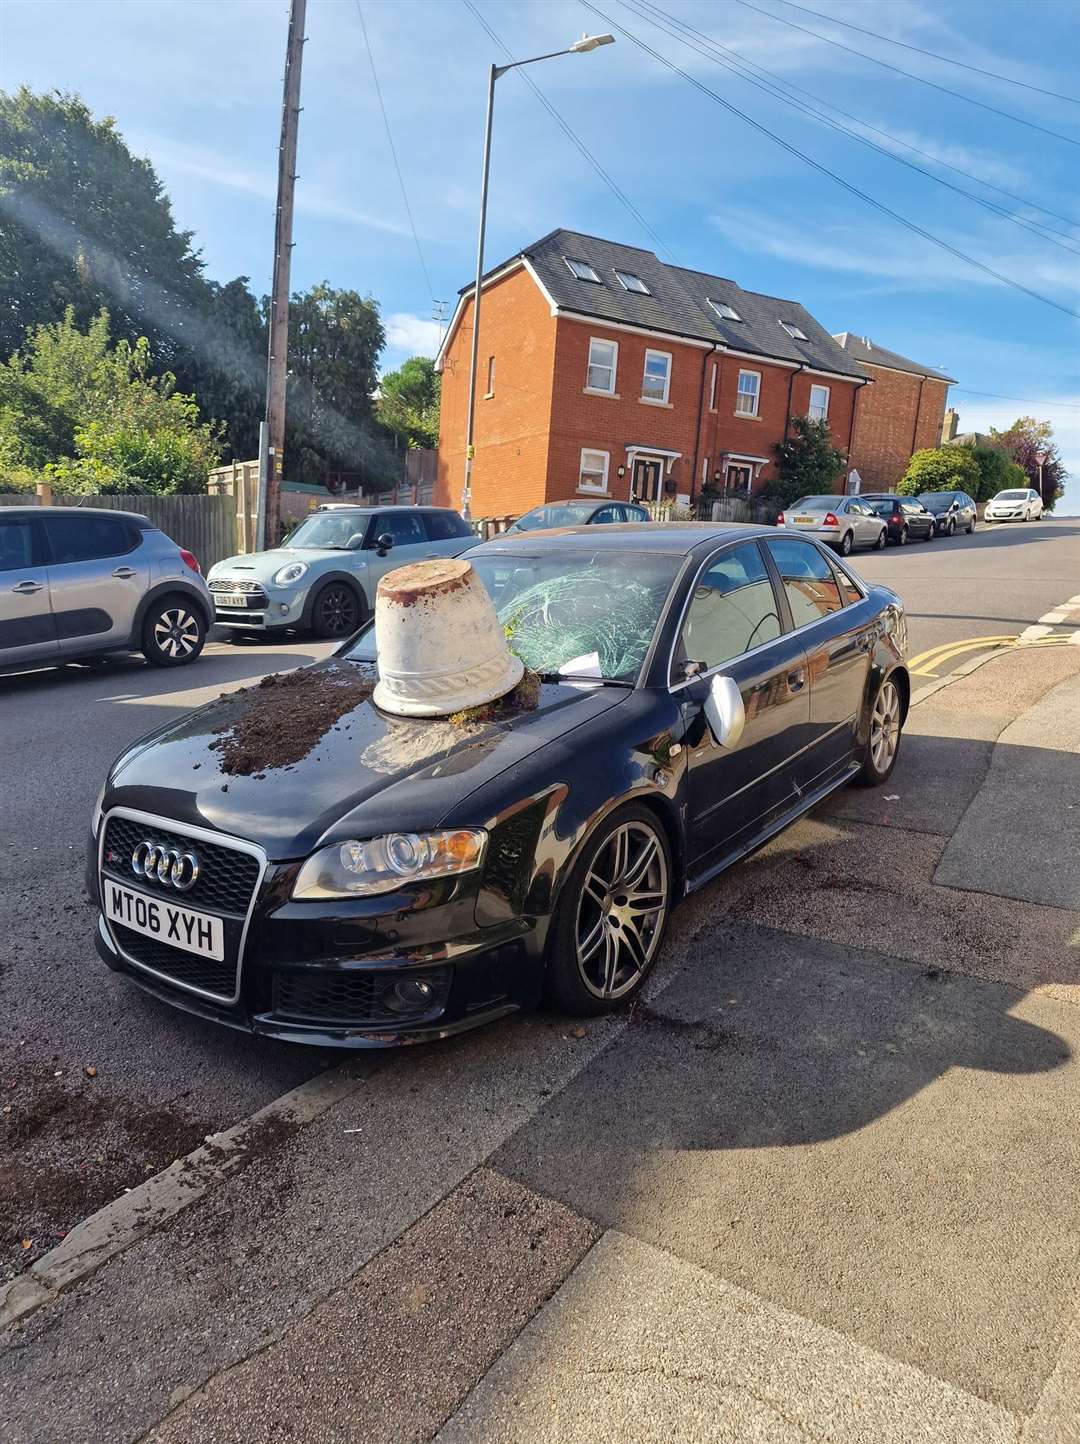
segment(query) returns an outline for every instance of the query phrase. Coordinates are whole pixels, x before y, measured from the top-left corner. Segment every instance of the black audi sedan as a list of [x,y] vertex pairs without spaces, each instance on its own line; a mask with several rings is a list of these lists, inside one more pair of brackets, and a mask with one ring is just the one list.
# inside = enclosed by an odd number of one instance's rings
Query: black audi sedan
[[575,1015],[597,1015],[634,997],[655,962],[672,907],[845,783],[882,784],[893,767],[910,698],[904,614],[896,594],[870,585],[816,542],[765,528],[706,524],[629,524],[499,538],[465,553],[491,595],[514,648],[538,679],[527,699],[454,720],[409,720],[380,711],[370,697],[378,664],[370,624],[324,662],[246,688],[162,727],[124,752],[110,770],[94,814],[87,883],[100,912],[96,944],[106,964],[169,1003],[239,1029],[326,1045],[383,1046],[446,1036],[548,998]]

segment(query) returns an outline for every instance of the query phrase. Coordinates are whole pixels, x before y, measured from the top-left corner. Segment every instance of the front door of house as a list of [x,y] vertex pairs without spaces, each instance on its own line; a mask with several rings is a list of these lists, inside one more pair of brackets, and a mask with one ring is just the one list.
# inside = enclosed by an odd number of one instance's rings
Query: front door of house
[[751,467],[748,465],[731,463],[727,465],[725,480],[725,492],[730,493],[749,493],[751,481]]
[[661,497],[662,479],[662,467],[658,460],[635,459],[633,470],[633,483],[632,494],[635,499],[646,502],[659,501]]

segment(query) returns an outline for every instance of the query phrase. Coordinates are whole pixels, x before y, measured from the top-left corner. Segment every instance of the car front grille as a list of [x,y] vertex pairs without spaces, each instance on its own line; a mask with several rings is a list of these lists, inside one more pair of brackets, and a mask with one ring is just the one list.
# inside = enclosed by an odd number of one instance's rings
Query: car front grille
[[265,609],[269,604],[269,597],[264,588],[257,582],[244,580],[214,579],[209,582],[210,590],[215,597],[223,595],[244,596],[244,607],[229,606],[222,609],[227,612]]
[[224,1001],[230,1001],[234,995],[236,980],[236,951],[226,948],[226,958],[222,961],[204,958],[150,938],[113,921],[109,925],[117,942],[127,957],[172,982],[213,995]]
[[[300,969],[275,973],[273,991],[273,1013],[284,1021],[324,1023],[340,1026],[378,1024],[408,1024],[434,1015],[444,1008],[450,985],[451,969],[445,967],[424,971],[327,972]],[[410,1012],[389,1009],[382,999],[386,989],[395,981],[423,980],[432,987],[432,998]]]
[[[247,914],[261,865],[255,856],[222,844],[212,844],[160,826],[148,825],[128,817],[114,816],[107,821],[103,852],[103,870],[128,884],[186,906],[239,916]],[[178,848],[182,852],[193,851],[198,857],[200,869],[198,878],[192,888],[180,893],[171,887],[135,874],[131,866],[132,855],[143,840]]]

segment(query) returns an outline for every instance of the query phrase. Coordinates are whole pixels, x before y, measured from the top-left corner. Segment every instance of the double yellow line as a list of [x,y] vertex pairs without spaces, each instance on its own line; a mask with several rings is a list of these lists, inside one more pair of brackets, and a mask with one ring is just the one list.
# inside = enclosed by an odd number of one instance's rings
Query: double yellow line
[[1036,638],[1023,638],[1015,634],[998,636],[985,636],[940,645],[923,652],[909,659],[909,671],[914,675],[932,677],[940,675],[935,669],[961,655],[984,650],[995,652],[1023,648],[1067,645],[1071,643],[1071,634],[1057,634]]

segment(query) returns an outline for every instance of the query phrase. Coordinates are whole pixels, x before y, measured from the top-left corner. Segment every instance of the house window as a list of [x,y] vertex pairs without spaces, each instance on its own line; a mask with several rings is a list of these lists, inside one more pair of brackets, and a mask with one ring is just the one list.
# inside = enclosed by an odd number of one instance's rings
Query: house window
[[794,339],[807,342],[808,338],[801,328],[793,323],[782,320],[779,323],[786,333]]
[[723,319],[741,323],[742,318],[734,308],[727,303],[707,298],[709,305],[719,317]]
[[639,276],[616,269],[614,274],[624,290],[645,295],[652,294]]
[[753,371],[740,370],[739,375],[735,410],[737,415],[756,417],[758,413],[761,374]]
[[487,363],[487,379],[485,399],[493,397],[495,389],[495,359],[494,355],[489,355]]
[[584,449],[581,451],[578,488],[581,491],[607,493],[609,452]]
[[718,372],[717,363],[713,362],[711,370],[711,374],[709,398],[709,407],[710,411],[716,411],[716,395]]
[[810,397],[808,415],[810,419],[823,421],[828,419],[830,388],[822,385],[812,385],[810,389]]
[[702,475],[701,480],[703,489],[708,484],[709,476],[709,457],[707,456],[703,458],[702,469]]
[[615,395],[618,347],[617,343],[599,338],[590,338],[586,385],[586,389],[610,395]]
[[671,355],[667,353],[646,349],[642,386],[642,400],[659,403],[667,403],[670,385]]
[[574,276],[578,279],[598,284],[602,284],[600,276],[590,264],[573,258],[564,257],[564,261]]

